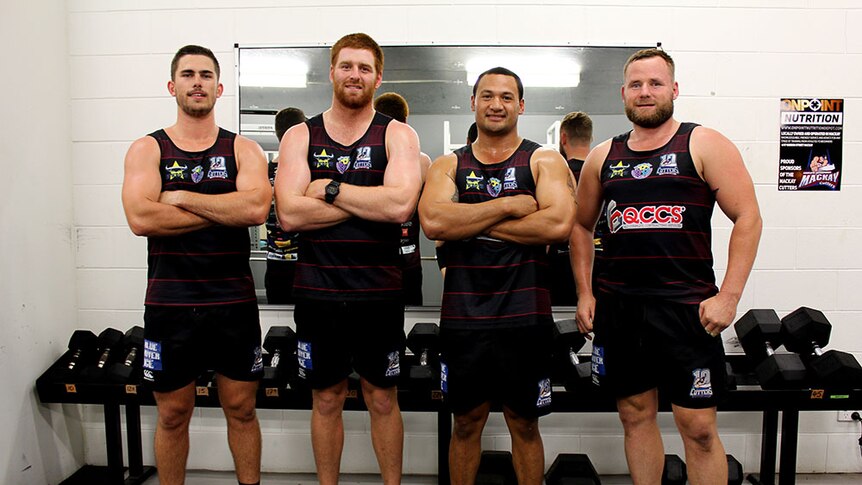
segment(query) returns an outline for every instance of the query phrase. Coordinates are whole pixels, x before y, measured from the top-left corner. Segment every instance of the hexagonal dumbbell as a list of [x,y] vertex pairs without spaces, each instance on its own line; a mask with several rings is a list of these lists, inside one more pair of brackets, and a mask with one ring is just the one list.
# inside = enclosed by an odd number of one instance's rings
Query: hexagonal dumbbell
[[296,374],[297,362],[295,355],[297,343],[297,338],[293,329],[286,326],[272,326],[268,331],[264,338],[263,347],[271,357],[268,366],[264,368],[264,380],[274,380],[282,382],[291,381]]
[[583,363],[577,355],[586,343],[585,335],[581,334],[574,319],[565,319],[555,321],[553,330],[554,342],[553,359],[556,367],[568,392],[572,392],[585,386],[591,385],[591,362],[587,359]]
[[99,335],[97,339],[97,348],[100,356],[97,362],[83,368],[81,372],[81,378],[86,380],[95,381],[99,381],[104,379],[107,371],[108,364],[112,363],[112,359],[116,360],[116,355],[119,354],[119,348],[125,334],[114,328],[105,328]]
[[408,334],[406,344],[408,348],[419,360],[417,365],[411,365],[408,372],[408,376],[411,384],[424,388],[431,387],[438,384],[440,375],[439,364],[439,326],[435,323],[420,322],[415,324]]
[[755,372],[762,388],[767,389],[783,389],[802,388],[806,386],[806,369],[798,354],[778,354],[774,352],[781,344],[781,321],[773,309],[753,309],[745,313],[734,325],[735,330],[745,353],[755,365]]
[[68,377],[73,376],[80,372],[81,368],[85,366],[87,361],[94,360],[96,355],[98,338],[91,330],[75,330],[69,340],[67,351],[61,359],[62,363],[57,367],[57,375],[64,377]]
[[829,343],[832,325],[821,311],[805,307],[801,307],[781,319],[782,325],[781,330],[785,347],[789,350],[799,353],[809,370],[812,380],[812,385],[820,385],[835,388],[849,389],[862,387],[862,367],[852,354],[835,350],[824,351],[821,349]]
[[129,382],[136,372],[140,373],[143,354],[144,330],[142,326],[134,326],[126,331],[123,338],[124,356],[123,360],[111,364],[108,370],[108,375],[109,379],[115,382]]

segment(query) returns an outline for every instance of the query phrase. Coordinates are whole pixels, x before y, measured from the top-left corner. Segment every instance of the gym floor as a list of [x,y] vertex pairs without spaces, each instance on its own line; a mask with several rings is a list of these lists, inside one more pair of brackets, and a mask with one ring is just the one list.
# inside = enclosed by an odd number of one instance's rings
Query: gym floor
[[[857,484],[862,483],[862,474],[798,474],[796,482],[808,485],[834,485]],[[236,479],[232,472],[191,471],[187,474],[186,485],[236,485]],[[308,474],[288,474],[264,473],[261,483],[267,485],[314,485],[318,483],[314,475]],[[375,475],[348,475],[341,476],[340,484],[345,485],[368,485],[380,483],[380,478]],[[402,485],[431,485],[437,483],[436,476],[405,476],[402,481]],[[613,476],[601,476],[603,485],[628,485],[632,483],[628,476],[620,475]],[[151,477],[143,485],[155,485],[159,483],[157,477]]]

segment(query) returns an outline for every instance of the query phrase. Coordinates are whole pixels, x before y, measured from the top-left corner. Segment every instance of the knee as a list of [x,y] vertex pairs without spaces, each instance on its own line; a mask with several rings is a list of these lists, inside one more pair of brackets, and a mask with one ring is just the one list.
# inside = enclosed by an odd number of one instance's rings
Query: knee
[[222,405],[224,413],[229,422],[244,423],[254,422],[256,419],[255,399],[244,399],[225,403]]
[[480,436],[487,418],[487,414],[477,413],[474,412],[462,415],[455,415],[453,421],[453,438],[462,441],[471,439]]
[[524,418],[504,408],[504,415],[506,422],[511,434],[519,439],[528,441],[537,439],[540,437],[538,424],[538,419]]
[[624,429],[635,428],[643,426],[648,426],[656,424],[657,415],[657,411],[654,407],[647,404],[637,403],[626,403],[628,404],[618,406],[619,417]]
[[693,419],[680,423],[680,432],[684,440],[699,450],[705,452],[711,451],[718,438],[717,428],[714,422],[703,419]]
[[323,416],[336,416],[341,414],[347,394],[347,387],[342,388],[313,391],[313,403],[314,411]]
[[387,416],[398,410],[397,395],[396,391],[394,390],[378,390],[365,394],[365,402],[369,412],[373,415]]
[[162,429],[170,431],[179,431],[187,428],[191,419],[194,407],[190,406],[171,404],[170,405],[160,404],[158,407],[158,424]]

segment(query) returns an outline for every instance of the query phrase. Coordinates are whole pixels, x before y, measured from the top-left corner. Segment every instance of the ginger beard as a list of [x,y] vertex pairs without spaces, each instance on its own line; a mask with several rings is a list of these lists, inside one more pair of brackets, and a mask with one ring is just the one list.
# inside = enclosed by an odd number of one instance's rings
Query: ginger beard
[[673,100],[661,101],[654,98],[653,102],[655,109],[650,113],[639,113],[637,100],[631,103],[627,102],[625,105],[625,113],[628,119],[635,125],[645,128],[655,128],[661,125],[667,121],[673,116],[674,110]]

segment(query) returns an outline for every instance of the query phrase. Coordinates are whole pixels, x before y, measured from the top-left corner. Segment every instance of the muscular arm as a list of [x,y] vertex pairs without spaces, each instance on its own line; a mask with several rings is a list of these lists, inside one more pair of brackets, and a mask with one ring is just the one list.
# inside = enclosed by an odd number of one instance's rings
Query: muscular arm
[[692,134],[691,145],[692,156],[702,172],[704,180],[715,191],[717,204],[733,224],[728,251],[728,266],[719,293],[713,297],[702,302],[700,306],[701,322],[708,332],[718,333],[729,325],[735,317],[737,305],[753,265],[762,229],[762,221],[751,178],[745,167],[742,157],[732,142],[714,130],[698,126]]
[[242,136],[236,136],[234,148],[237,167],[236,191],[220,194],[202,194],[183,190],[163,192],[160,197],[161,202],[175,206],[209,220],[216,224],[235,227],[255,226],[264,223],[268,214],[272,196],[272,190],[269,184],[265,154],[258,144]]
[[[343,183],[340,186],[340,192],[333,205],[356,217],[372,221],[402,223],[408,221],[415,210],[421,187],[421,171],[419,153],[419,140],[414,130],[404,123],[393,121],[388,125],[386,134],[387,166],[384,176],[384,184],[379,186],[360,186]],[[310,183],[306,192],[307,196],[323,200],[325,196],[325,188],[331,179],[319,179]]]
[[576,216],[569,239],[571,261],[578,294],[578,298],[576,319],[581,333],[587,333],[591,331],[595,305],[592,286],[592,274],[595,249],[593,239],[595,226],[601,209],[603,196],[600,180],[601,167],[610,148],[610,142],[606,141],[593,149],[587,157],[583,166],[578,186],[576,199],[577,207]]
[[531,164],[536,182],[536,199],[538,210],[523,217],[506,219],[490,227],[487,233],[492,237],[516,243],[531,245],[542,245],[565,241],[569,238],[575,214],[575,180],[565,161],[557,151],[548,149],[541,149],[534,152],[531,159]]
[[340,223],[350,218],[351,214],[319,198],[307,196],[306,192],[311,181],[311,174],[308,164],[309,131],[307,125],[303,123],[294,126],[285,133],[280,144],[279,153],[279,166],[274,183],[277,215],[281,227],[286,231],[306,231],[324,228]]
[[537,210],[536,200],[526,195],[503,197],[475,204],[458,203],[458,191],[454,180],[457,163],[456,155],[448,154],[437,159],[428,170],[427,178],[419,206],[419,212],[422,228],[428,238],[434,240],[460,240],[482,234],[495,224],[510,217],[521,217]]
[[128,150],[124,163],[124,178],[122,190],[122,201],[128,224],[133,233],[139,236],[173,236],[197,230],[213,224],[210,220],[185,210],[159,201],[161,190],[161,179],[159,169],[159,161],[160,153],[157,141],[153,137],[146,136],[135,141]]

